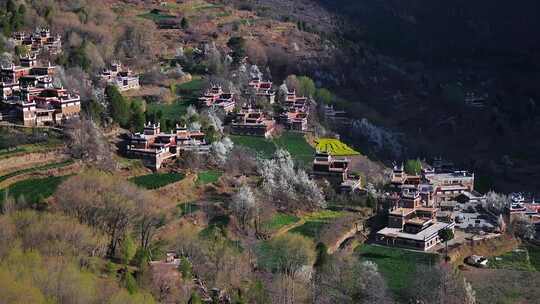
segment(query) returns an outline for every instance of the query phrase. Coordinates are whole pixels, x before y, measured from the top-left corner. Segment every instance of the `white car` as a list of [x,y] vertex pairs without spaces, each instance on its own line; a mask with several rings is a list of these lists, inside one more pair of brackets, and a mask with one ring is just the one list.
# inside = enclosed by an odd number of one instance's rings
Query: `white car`
[[487,267],[488,261],[487,257],[475,255],[472,255],[468,257],[465,260],[466,263],[473,266],[482,268]]

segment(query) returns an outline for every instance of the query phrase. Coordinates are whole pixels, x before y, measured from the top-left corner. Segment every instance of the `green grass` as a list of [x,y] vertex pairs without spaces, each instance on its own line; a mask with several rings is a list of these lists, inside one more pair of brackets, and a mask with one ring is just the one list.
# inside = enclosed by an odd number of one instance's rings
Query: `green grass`
[[488,264],[489,268],[502,269],[514,270],[527,271],[536,271],[536,269],[531,262],[531,261],[527,247],[519,247],[518,249],[504,254],[500,256],[490,258]]
[[361,260],[366,260],[371,261],[377,264],[379,270],[386,280],[390,290],[398,296],[403,296],[403,292],[410,286],[410,283],[414,278],[417,265],[421,264],[430,265],[435,265],[438,260],[438,255],[431,254],[381,246],[364,244],[358,247],[355,252]]
[[315,150],[307,143],[303,135],[298,133],[286,132],[281,137],[271,140],[261,137],[250,136],[232,135],[231,138],[235,145],[242,146],[253,150],[258,153],[260,157],[267,158],[271,158],[279,147],[280,148],[287,150],[295,161],[302,166],[306,166],[312,163]]
[[166,14],[149,12],[144,14],[143,14],[137,16],[143,18],[148,19],[157,23],[157,22],[168,19],[173,19],[177,17],[175,16]]
[[187,113],[187,108],[191,105],[196,104],[197,100],[201,95],[201,91],[204,86],[204,81],[200,76],[196,75],[192,77],[192,81],[176,85],[175,85],[170,89],[180,98],[173,103],[168,104],[160,103],[148,103],[146,112],[149,117],[157,116],[158,111],[162,113],[161,121],[168,120],[174,122],[179,121],[181,117]]
[[184,101],[176,101],[175,103],[169,104],[150,103],[147,107],[147,113],[151,118],[159,112],[163,113],[162,114],[162,120],[178,121],[182,116],[186,114],[188,106],[191,104]]
[[327,210],[322,211],[314,212],[303,217],[305,221],[303,225],[293,228],[290,232],[294,233],[298,233],[303,235],[314,239],[318,238],[324,226],[330,223],[337,218],[344,216],[347,212]]
[[202,77],[198,75],[193,75],[191,81],[180,84],[175,86],[177,95],[186,94],[190,94],[196,92],[200,92],[203,88],[205,84],[205,82],[202,78]]
[[130,178],[129,180],[138,186],[143,188],[150,189],[155,189],[163,187],[169,184],[177,182],[183,179],[185,175],[178,173],[154,173],[156,174],[151,174]]
[[290,152],[294,159],[303,166],[307,166],[311,164],[315,153],[315,149],[307,143],[305,139],[303,134],[288,132],[280,137],[274,140],[275,144],[279,147],[285,149]]
[[535,271],[540,271],[540,246],[531,244],[528,244],[527,247],[529,253],[529,257],[531,265],[537,270]]
[[202,185],[204,185],[217,182],[221,176],[223,172],[215,171],[202,171],[204,172],[199,172],[197,176],[197,184]]
[[42,200],[48,198],[55,192],[57,187],[70,176],[59,176],[57,177],[35,178],[17,182],[4,189],[0,189],[0,202],[2,204],[7,190],[8,195],[18,200],[23,196],[27,203],[33,204],[42,202]]
[[9,178],[28,173],[51,169],[64,167],[69,165],[73,163],[72,159],[67,161],[56,163],[52,163],[40,166],[28,168],[12,172],[8,174],[1,176],[0,177],[0,182],[1,182],[8,179]]
[[360,153],[356,151],[344,143],[337,139],[327,138],[321,138],[316,141],[316,146],[317,150],[327,152],[334,156],[350,156],[359,155]]
[[276,213],[267,221],[263,223],[263,227],[268,230],[273,231],[279,230],[281,228],[299,221],[299,218],[293,215],[286,214],[282,213]]
[[267,139],[262,137],[248,136],[234,135],[229,136],[236,146],[242,146],[250,149],[256,152],[260,157],[267,158],[271,158],[274,154],[276,150],[275,144],[271,141]]
[[11,157],[28,153],[33,153],[44,152],[52,150],[59,147],[63,144],[62,140],[57,138],[51,138],[45,143],[30,144],[20,145],[10,150],[0,150],[0,159]]

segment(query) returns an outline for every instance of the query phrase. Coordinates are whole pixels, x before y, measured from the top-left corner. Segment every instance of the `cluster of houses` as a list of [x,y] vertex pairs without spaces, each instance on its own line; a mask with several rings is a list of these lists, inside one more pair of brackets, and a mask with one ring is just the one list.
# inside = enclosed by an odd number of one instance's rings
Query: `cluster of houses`
[[20,58],[20,65],[11,64],[8,66],[2,66],[0,72],[0,99],[1,103],[0,107],[3,120],[10,120],[15,123],[21,123],[27,126],[59,125],[71,118],[76,117],[80,114],[81,108],[81,101],[79,95],[61,87],[56,87],[53,83],[53,78],[55,71],[55,67],[50,64],[44,65],[39,65],[35,54]]
[[[268,138],[274,136],[278,125],[283,125],[286,129],[303,132],[307,131],[308,125],[308,114],[311,103],[310,99],[296,96],[295,92],[289,92],[281,104],[283,111],[278,114],[272,113],[256,107],[253,103],[237,108],[237,96],[231,92],[225,92],[220,85],[211,85],[198,100],[201,107],[224,111],[229,117],[231,122],[228,127],[230,134],[263,137]],[[176,135],[174,132],[168,133],[161,132],[159,124],[148,123],[142,134],[137,133],[130,136],[127,145],[127,152],[130,156],[143,159],[146,165],[154,169],[159,169],[165,160],[179,156],[182,150],[192,150],[198,153],[206,153],[209,147],[204,140],[204,135],[200,132],[190,132],[182,128],[177,128]],[[270,104],[276,104],[276,95],[272,88],[273,84],[269,81],[263,81],[260,77],[255,77],[248,84],[249,88],[253,91],[257,99]],[[121,76],[129,76],[129,72],[123,73],[120,64],[113,64],[112,68],[102,73],[102,79],[108,82],[115,81]],[[179,140],[178,136],[179,132],[188,138],[187,145],[178,145]]]
[[138,90],[140,87],[139,76],[134,74],[129,68],[123,67],[121,63],[117,62],[113,62],[109,68],[103,70],[99,78],[106,84],[113,85],[117,87],[119,91]]
[[403,166],[394,166],[391,181],[394,189],[385,195],[384,206],[384,211],[388,216],[388,226],[377,232],[376,241],[382,244],[421,250],[429,250],[441,242],[439,232],[444,229],[454,230],[456,225],[455,219],[452,212],[447,212],[447,206],[453,206],[454,201],[460,199],[464,201],[479,200],[482,196],[474,190],[474,174],[466,171],[457,171],[451,170],[439,164],[432,166],[427,166],[417,174],[410,175],[406,173]]
[[236,106],[235,95],[232,93],[225,93],[220,85],[212,85],[210,89],[206,90],[206,92],[199,98],[199,102],[205,107],[215,109],[219,109],[223,111],[228,114],[233,112]]
[[509,221],[511,221],[515,218],[522,218],[527,220],[534,226],[535,230],[535,235],[537,239],[540,239],[540,203],[535,200],[534,195],[530,194],[518,193],[514,193],[510,195],[510,201],[507,209],[509,217]]
[[206,143],[204,133],[200,131],[192,131],[183,126],[176,125],[176,129],[167,133],[162,131],[159,123],[152,123],[150,122],[145,125],[143,133],[134,133],[129,137],[126,148],[127,154],[131,157],[142,159],[145,166],[152,168],[156,170],[160,169],[164,161],[180,157],[183,151],[190,151],[199,154],[207,154],[210,150],[210,145]]
[[60,35],[51,35],[49,28],[37,28],[34,32],[30,33],[24,32],[17,32],[13,33],[12,37],[17,45],[21,46],[26,47],[28,51],[30,56],[36,56],[43,52],[53,55],[58,54],[62,52],[62,40]]

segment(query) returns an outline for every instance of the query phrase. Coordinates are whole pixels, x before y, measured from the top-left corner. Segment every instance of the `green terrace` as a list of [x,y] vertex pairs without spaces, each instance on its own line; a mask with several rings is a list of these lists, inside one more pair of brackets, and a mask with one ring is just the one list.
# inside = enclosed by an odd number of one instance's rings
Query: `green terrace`
[[29,179],[17,182],[4,189],[0,189],[0,205],[4,202],[6,195],[12,197],[18,201],[24,199],[25,203],[34,204],[42,203],[44,199],[48,198],[55,192],[57,188],[63,181],[70,176],[52,176],[54,177],[38,178]]
[[46,170],[64,167],[73,164],[73,160],[69,160],[57,163],[52,163],[40,166],[28,168],[12,172],[8,174],[1,176],[0,177],[0,182],[2,182],[10,178],[24,174],[36,172]]
[[165,186],[182,180],[185,176],[180,173],[154,173],[156,174],[151,174],[140,176],[130,178],[129,180],[138,186],[147,189],[151,189],[151,190],[160,188]]
[[311,164],[315,151],[315,149],[309,145],[305,139],[303,134],[300,133],[286,132],[281,137],[271,140],[261,137],[232,135],[231,138],[235,145],[246,147],[256,152],[261,158],[271,158],[274,154],[278,147],[288,151],[296,162],[302,166],[307,166]]
[[168,103],[149,103],[147,106],[146,115],[149,120],[177,122],[181,117],[187,113],[187,109],[190,105],[194,105],[201,94],[205,81],[199,76],[194,76],[192,81],[176,85],[171,85],[171,91],[179,97],[175,102],[167,104]]
[[438,263],[439,258],[436,254],[432,254],[396,248],[384,247],[385,246],[363,244],[355,249],[355,254],[362,260],[374,262],[385,279],[390,290],[397,296],[402,299],[406,297],[405,293],[416,275],[417,265],[425,265],[432,266]]
[[311,213],[301,218],[305,221],[303,224],[294,228],[289,231],[292,233],[298,233],[309,238],[318,239],[320,235],[325,226],[338,218],[345,216],[347,212],[340,211],[327,210],[323,210]]
[[168,14],[164,12],[157,9],[155,9],[147,13],[138,15],[138,17],[148,19],[157,23],[161,21],[170,19],[174,19],[177,17],[176,16]]
[[263,221],[262,227],[266,230],[272,232],[276,231],[284,227],[295,223],[299,221],[300,219],[296,216],[283,213],[276,213],[268,220],[264,222]]
[[540,252],[540,247],[532,245],[528,246],[521,246],[517,248],[512,251],[499,256],[489,258],[488,265],[490,268],[501,269],[513,270],[528,271],[540,271],[537,267],[540,266],[538,260]]
[[217,182],[222,175],[222,172],[210,170],[206,171],[198,172],[197,177],[197,184],[200,185],[204,185],[213,183]]

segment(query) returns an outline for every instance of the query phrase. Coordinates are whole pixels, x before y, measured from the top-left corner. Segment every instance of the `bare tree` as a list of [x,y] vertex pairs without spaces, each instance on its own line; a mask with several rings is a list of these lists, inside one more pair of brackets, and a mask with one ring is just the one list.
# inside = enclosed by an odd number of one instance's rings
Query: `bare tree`
[[[140,200],[144,200],[145,194],[133,185],[106,173],[94,171],[72,177],[62,184],[57,191],[55,196],[58,203],[58,208],[65,213],[75,216],[80,221],[100,229],[108,236],[109,244],[107,249],[107,253],[110,257],[115,255],[117,246],[122,239],[136,221],[138,212],[137,207],[141,205]],[[146,237],[150,232],[146,231]]]
[[109,144],[99,129],[94,122],[84,117],[76,119],[72,119],[66,122],[65,131],[68,138],[68,148],[70,153],[74,158],[79,159],[97,164],[100,169],[113,170],[116,168],[116,164],[112,156],[112,152]]
[[510,231],[516,236],[524,240],[530,240],[534,238],[536,233],[534,225],[527,219],[522,217],[513,220],[510,225]]
[[257,160],[252,151],[244,147],[239,146],[235,146],[231,151],[229,155],[226,163],[224,167],[225,171],[231,175],[252,175],[257,173],[257,167],[258,165]]
[[385,283],[375,264],[369,261],[361,262],[355,257],[351,256],[338,256],[332,258],[330,262],[325,264],[323,268],[316,278],[315,283],[317,287],[315,295],[315,303],[321,304],[332,303],[359,303],[392,303]]
[[416,303],[425,304],[431,303],[438,304],[451,304],[455,303],[472,304],[476,303],[475,294],[469,283],[458,273],[448,265],[429,266],[423,265],[417,265],[417,272],[414,276],[412,286],[407,290],[412,301]]

